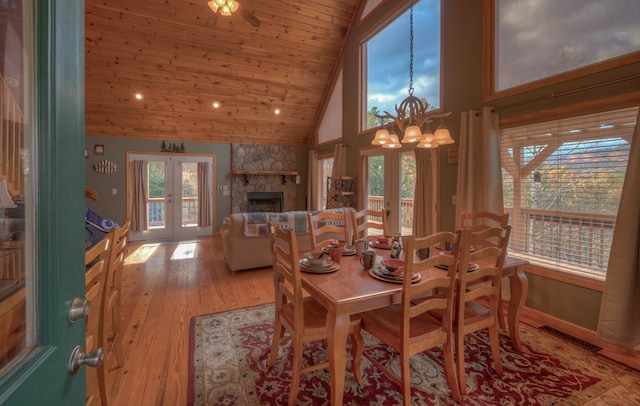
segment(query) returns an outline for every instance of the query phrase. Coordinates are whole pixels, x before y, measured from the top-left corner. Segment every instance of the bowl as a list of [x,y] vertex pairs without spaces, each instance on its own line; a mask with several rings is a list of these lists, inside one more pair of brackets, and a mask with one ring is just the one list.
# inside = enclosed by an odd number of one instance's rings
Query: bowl
[[396,259],[384,259],[382,262],[383,266],[387,269],[388,272],[393,273],[399,273],[403,271],[405,263],[404,260]]
[[378,245],[385,246],[389,244],[389,237],[377,237],[376,240],[376,242]]
[[326,260],[325,255],[323,252],[313,252],[309,253],[306,253],[305,256],[306,259],[311,266],[320,266],[324,264]]

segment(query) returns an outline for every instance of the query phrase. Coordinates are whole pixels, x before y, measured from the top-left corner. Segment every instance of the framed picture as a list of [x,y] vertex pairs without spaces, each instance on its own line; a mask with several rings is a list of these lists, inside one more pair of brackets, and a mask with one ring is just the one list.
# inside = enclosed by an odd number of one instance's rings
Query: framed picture
[[99,144],[95,144],[94,147],[94,154],[97,155],[103,155],[104,153],[104,145]]

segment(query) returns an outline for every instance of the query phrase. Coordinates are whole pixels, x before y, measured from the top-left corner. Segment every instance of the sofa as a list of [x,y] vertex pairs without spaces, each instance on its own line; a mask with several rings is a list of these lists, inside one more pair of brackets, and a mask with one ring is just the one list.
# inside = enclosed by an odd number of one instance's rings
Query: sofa
[[[299,251],[306,251],[311,249],[311,242],[307,227],[307,211],[292,211],[277,213],[264,212],[248,213],[234,213],[223,219],[223,224],[220,229],[223,245],[224,258],[229,268],[234,271],[268,267],[272,265],[272,258],[269,240],[269,232],[267,224],[269,221],[281,228],[295,230]],[[326,209],[335,212],[354,211],[351,208]],[[343,238],[338,233],[333,238]],[[318,210],[311,213],[318,213]]]

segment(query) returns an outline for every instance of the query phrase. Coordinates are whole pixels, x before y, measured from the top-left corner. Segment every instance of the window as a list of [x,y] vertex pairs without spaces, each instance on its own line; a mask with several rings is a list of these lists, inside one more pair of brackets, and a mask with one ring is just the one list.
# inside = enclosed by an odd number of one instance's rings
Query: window
[[513,229],[510,240],[510,254],[526,256],[531,262],[542,266],[600,279],[605,277],[610,247],[634,129],[638,107],[624,109],[505,129],[501,131],[501,147],[505,212],[509,213]]
[[320,200],[316,206],[321,209],[326,209],[327,201],[327,178],[332,176],[334,157],[330,157],[328,158],[318,158],[318,169],[319,183],[318,181],[319,192],[317,195]]
[[[486,70],[493,73],[493,91],[498,92],[571,71],[574,77],[580,73],[579,69],[616,58],[621,58],[615,64],[622,64],[640,60],[640,25],[637,20],[640,13],[640,3],[636,0],[618,0],[611,2],[596,0],[547,0],[534,2],[526,0],[492,0],[493,10],[493,22],[490,27],[493,31],[492,41],[493,55],[485,60],[493,60],[494,68]],[[593,66],[590,71],[595,72]]]
[[[366,64],[362,75],[364,92],[362,129],[374,128],[381,124],[374,114],[382,114],[386,111],[394,115],[396,114],[395,106],[408,96],[409,80],[410,44],[409,1],[401,15],[395,16],[393,20],[367,38],[361,45],[362,59]],[[425,98],[431,109],[438,109],[440,105],[440,77],[441,55],[440,27],[441,15],[440,0],[421,0],[414,3],[414,39],[413,82],[414,94],[418,97]]]

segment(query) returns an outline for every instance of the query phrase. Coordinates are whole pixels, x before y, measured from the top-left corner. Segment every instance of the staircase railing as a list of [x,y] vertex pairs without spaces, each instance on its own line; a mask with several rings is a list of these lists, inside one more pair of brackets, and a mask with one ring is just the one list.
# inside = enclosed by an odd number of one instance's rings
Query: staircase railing
[[0,75],[0,115],[2,119],[0,127],[0,177],[7,181],[9,192],[13,195],[24,193],[24,179],[22,175],[21,157],[24,152],[24,114],[2,75]]

